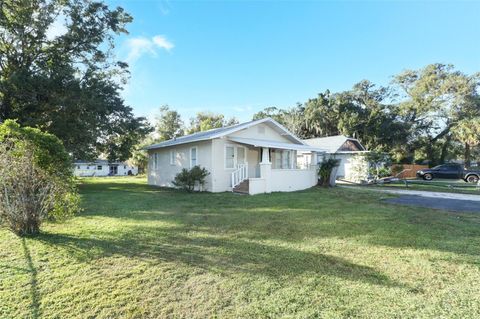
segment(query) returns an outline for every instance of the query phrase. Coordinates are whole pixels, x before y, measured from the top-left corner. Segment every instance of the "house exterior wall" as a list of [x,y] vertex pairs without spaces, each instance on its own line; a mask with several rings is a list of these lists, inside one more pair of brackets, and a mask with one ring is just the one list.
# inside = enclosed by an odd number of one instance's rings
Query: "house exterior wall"
[[249,138],[273,141],[287,143],[291,143],[291,141],[285,137],[281,135],[269,126],[263,123],[261,123],[245,129],[234,133],[230,134],[230,136],[235,137]]
[[[82,177],[94,177],[92,176],[99,177],[110,176],[110,164],[101,164],[95,163],[85,164],[75,164],[73,172],[75,176]],[[117,174],[113,176],[127,176],[129,171],[131,171],[133,176],[138,174],[138,167],[125,164],[118,164]],[[98,166],[102,166],[99,171]]]
[[[165,187],[173,187],[173,181],[175,177],[183,168],[190,169],[190,152],[191,148],[196,147],[197,149],[197,165],[207,169],[211,174],[207,176],[204,190],[209,191],[213,191],[212,183],[212,179],[214,175],[214,171],[212,164],[212,141],[202,141],[198,142],[195,142],[148,151],[149,157],[147,177],[149,185],[153,185]],[[154,166],[154,154],[158,154],[158,160],[156,170]],[[175,152],[174,162],[172,165],[170,161],[171,152]]]
[[218,192],[231,191],[231,175],[237,168],[226,168],[225,164],[226,150],[226,146],[241,147],[245,149],[246,159],[249,166],[249,176],[250,178],[251,166],[255,167],[255,163],[251,163],[250,160],[252,157],[249,151],[248,147],[242,144],[236,143],[224,138],[212,139],[212,166],[215,174],[212,174],[213,192]]
[[317,173],[315,169],[271,169],[271,192],[280,191],[294,191],[306,189],[315,186],[317,183]]
[[[268,125],[261,123],[256,125],[220,138],[216,138],[206,141],[196,142],[166,147],[149,151],[148,175],[148,183],[152,185],[173,187],[172,181],[182,168],[190,169],[190,151],[191,147],[197,147],[197,164],[209,171],[204,191],[219,192],[231,191],[231,175],[237,168],[226,168],[226,146],[232,146],[244,149],[248,168],[248,176],[250,180],[250,194],[262,193],[274,191],[292,191],[304,189],[314,186],[317,182],[316,169],[273,169],[271,164],[260,164],[260,154],[262,149],[230,141],[228,136],[266,140],[284,143],[292,143],[289,139],[279,133]],[[173,149],[176,153],[174,166],[170,164],[170,153]],[[158,154],[158,164],[155,170],[153,163],[154,154]],[[295,151],[292,156],[295,156]]]

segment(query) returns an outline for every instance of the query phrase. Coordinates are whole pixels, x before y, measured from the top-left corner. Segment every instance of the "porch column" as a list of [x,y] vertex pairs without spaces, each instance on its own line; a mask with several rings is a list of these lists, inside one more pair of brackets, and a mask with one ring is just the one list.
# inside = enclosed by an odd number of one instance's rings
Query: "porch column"
[[269,148],[262,148],[262,162],[259,164],[260,168],[260,176],[265,182],[265,193],[270,193],[271,191],[271,163],[269,153]]
[[266,147],[262,148],[262,160],[261,164],[270,163],[271,163],[270,159],[269,148],[264,148]]
[[318,153],[316,152],[311,152],[311,158],[310,167],[309,167],[311,171],[313,171],[312,175],[312,179],[311,184],[313,185],[317,185],[318,183],[318,171],[317,173],[318,168],[317,164],[318,158]]
[[317,156],[317,152],[311,152],[311,159],[310,168],[312,169],[316,169],[317,167],[317,163],[318,159]]

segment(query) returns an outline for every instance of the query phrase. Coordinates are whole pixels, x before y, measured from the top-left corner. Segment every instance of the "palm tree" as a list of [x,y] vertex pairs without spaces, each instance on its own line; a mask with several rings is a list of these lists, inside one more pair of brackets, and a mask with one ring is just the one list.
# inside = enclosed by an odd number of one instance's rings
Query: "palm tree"
[[459,141],[465,145],[464,158],[465,166],[470,166],[471,160],[471,147],[475,146],[480,144],[480,117],[463,120],[457,125],[452,130],[455,138]]

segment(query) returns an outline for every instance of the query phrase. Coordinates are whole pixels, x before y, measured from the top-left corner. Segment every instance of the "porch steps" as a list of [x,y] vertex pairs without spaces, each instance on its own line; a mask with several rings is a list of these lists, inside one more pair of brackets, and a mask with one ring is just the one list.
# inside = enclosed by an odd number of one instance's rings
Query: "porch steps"
[[233,188],[233,192],[236,193],[245,194],[249,194],[249,180],[247,179],[245,180]]

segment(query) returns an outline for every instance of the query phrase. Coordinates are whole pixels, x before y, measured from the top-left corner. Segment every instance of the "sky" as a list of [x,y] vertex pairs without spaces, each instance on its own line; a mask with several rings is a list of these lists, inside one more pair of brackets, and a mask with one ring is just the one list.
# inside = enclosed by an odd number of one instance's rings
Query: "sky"
[[453,63],[459,70],[469,74],[480,71],[480,2],[438,1],[415,2],[411,1],[352,1],[169,1],[107,0],[108,5],[123,7],[135,20],[127,26],[129,34],[116,37],[116,52],[118,59],[129,62],[131,75],[130,80],[122,94],[128,104],[133,107],[135,114],[153,119],[160,106],[166,104],[178,111],[186,122],[198,112],[205,111],[223,114],[227,117],[235,117],[242,121],[250,120],[253,114],[269,106],[288,108],[305,101],[328,89],[333,92],[348,90],[357,82],[367,79],[378,85],[388,85],[394,75],[406,69],[417,69],[432,63]]

